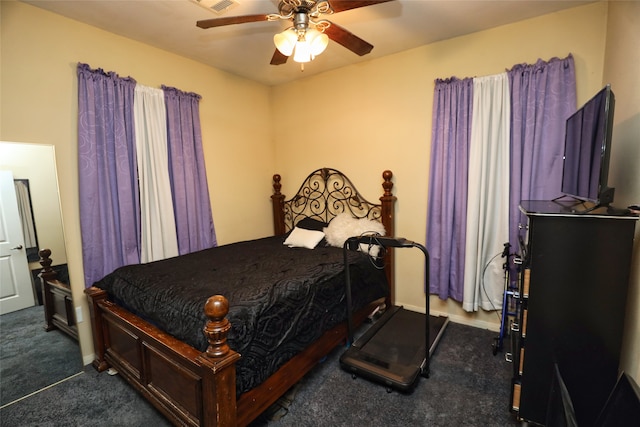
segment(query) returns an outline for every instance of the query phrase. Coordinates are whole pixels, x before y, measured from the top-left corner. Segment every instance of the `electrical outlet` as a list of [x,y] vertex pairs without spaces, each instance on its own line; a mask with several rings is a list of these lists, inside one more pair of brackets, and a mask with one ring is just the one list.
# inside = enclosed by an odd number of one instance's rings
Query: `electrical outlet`
[[75,307],[76,316],[76,323],[79,323],[83,321],[82,311],[81,307]]

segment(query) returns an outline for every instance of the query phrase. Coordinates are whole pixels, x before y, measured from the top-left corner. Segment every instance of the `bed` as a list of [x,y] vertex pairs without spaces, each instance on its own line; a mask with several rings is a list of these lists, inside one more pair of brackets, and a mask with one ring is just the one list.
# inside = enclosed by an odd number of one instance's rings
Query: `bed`
[[[323,168],[312,172],[290,200],[281,193],[281,177],[274,174],[272,199],[275,236],[222,246],[167,260],[119,269],[87,289],[95,349],[94,367],[100,371],[112,367],[175,425],[212,426],[245,426],[255,419],[346,338],[344,291],[344,254],[342,249],[321,244],[312,250],[282,244],[305,223],[327,224],[344,212],[363,221],[382,222],[387,235],[393,235],[393,211],[396,198],[392,193],[392,172],[383,171],[383,193],[378,204],[368,202],[345,175],[334,169]],[[356,281],[360,283],[355,321],[362,322],[381,302],[389,304],[393,297],[393,252],[384,252],[384,269],[376,268],[367,253],[357,253],[348,259],[351,269],[356,265]],[[189,284],[175,284],[178,276],[184,276]],[[159,287],[159,282],[165,282],[170,285]],[[267,266],[277,263],[274,271]],[[172,310],[165,307],[175,302]]]

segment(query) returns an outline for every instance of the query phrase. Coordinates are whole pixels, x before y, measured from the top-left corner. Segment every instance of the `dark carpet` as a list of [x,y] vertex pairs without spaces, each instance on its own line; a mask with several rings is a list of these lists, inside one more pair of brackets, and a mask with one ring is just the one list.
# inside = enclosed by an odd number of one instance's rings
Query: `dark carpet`
[[83,368],[79,345],[72,338],[58,330],[46,332],[44,328],[45,323],[44,310],[43,306],[36,306],[0,316],[0,406],[4,405],[80,372]]
[[340,369],[338,360],[343,349],[336,351],[303,380],[290,407],[286,416],[276,423],[260,420],[254,423],[255,426],[364,426],[371,424],[390,426],[513,426],[520,425],[509,411],[511,365],[505,361],[502,353],[493,357],[491,345],[497,333],[458,324],[449,323],[440,342],[431,359],[429,378],[421,378],[412,394],[388,393],[384,386],[358,378],[352,379],[351,375]]
[[[504,360],[503,354],[493,355],[491,345],[497,333],[458,324],[450,323],[432,357],[430,378],[420,378],[414,393],[406,394],[386,391],[385,387],[359,378],[353,380],[350,374],[340,369],[338,359],[344,348],[339,348],[307,375],[279,406],[274,407],[269,413],[253,423],[252,427],[267,426],[366,426],[372,424],[384,426],[515,426],[519,424],[509,410],[511,365]],[[84,373],[0,410],[0,425],[5,426],[169,426],[168,422],[117,375],[99,374],[90,367],[85,367]]]
[[87,366],[82,374],[71,378],[55,386],[0,410],[0,425],[4,427],[41,426],[41,427],[74,426],[82,427],[89,426],[101,426],[108,427],[125,426],[138,427],[147,426],[162,427],[172,425],[132,388],[127,385],[118,375],[112,377],[105,372],[99,374],[91,366]]

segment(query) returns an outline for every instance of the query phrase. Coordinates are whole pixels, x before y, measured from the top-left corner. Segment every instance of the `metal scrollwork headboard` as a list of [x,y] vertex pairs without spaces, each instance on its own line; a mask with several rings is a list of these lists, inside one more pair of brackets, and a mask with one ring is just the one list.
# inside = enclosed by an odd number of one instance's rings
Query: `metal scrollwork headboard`
[[[392,181],[393,173],[386,169],[382,174],[383,181],[382,186],[384,191],[380,199],[380,204],[371,203],[360,194],[350,180],[340,171],[328,168],[321,168],[309,174],[295,195],[287,201],[281,191],[281,176],[277,174],[273,176],[273,190],[272,199],[274,226],[275,235],[282,235],[293,229],[301,219],[309,217],[328,223],[340,213],[347,212],[358,218],[366,218],[383,222],[387,236],[394,236],[394,209],[396,198],[392,193],[393,185]],[[390,294],[388,302],[392,302],[394,297],[394,259],[393,250],[387,250],[385,256],[385,268],[390,287]]]
[[349,179],[339,171],[327,168],[316,170],[307,177],[294,197],[284,202],[284,216],[286,229],[290,230],[301,218],[310,217],[328,223],[337,215],[346,212],[357,218],[366,218],[381,221],[381,204],[373,204],[362,197]]
[[[369,202],[358,191],[349,178],[339,171],[331,168],[323,168],[314,171],[308,175],[294,196],[288,200],[284,200],[285,196],[280,193],[280,175],[274,175],[274,196],[274,201],[279,197],[281,209],[280,215],[285,227],[280,230],[276,230],[276,234],[281,234],[293,229],[296,223],[307,216],[328,223],[335,217],[341,213],[346,212],[357,218],[366,218],[383,222],[384,211],[382,203],[377,204]],[[385,193],[381,200],[385,197],[395,199],[391,193],[392,184],[391,179],[392,175],[391,171],[385,171],[383,175],[384,181],[383,186]],[[274,215],[276,215],[276,207],[274,202]]]

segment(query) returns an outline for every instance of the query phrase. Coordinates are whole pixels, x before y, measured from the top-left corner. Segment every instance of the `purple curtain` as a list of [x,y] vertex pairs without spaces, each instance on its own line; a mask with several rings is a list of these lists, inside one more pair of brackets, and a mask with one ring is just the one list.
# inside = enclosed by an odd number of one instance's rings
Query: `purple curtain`
[[[535,64],[518,64],[508,71],[512,104],[509,227],[509,239],[512,253],[518,250],[519,224],[526,220],[519,211],[520,200],[549,200],[560,196],[564,143],[565,121],[576,109],[576,89],[573,56],[562,59],[554,58],[547,62],[540,60]],[[430,256],[430,292],[443,299],[452,298],[462,302],[465,254],[468,147],[471,125],[473,92],[473,79],[453,79],[437,80],[434,94],[431,157],[427,224],[427,246]],[[512,275],[514,282],[518,276]]]
[[426,246],[430,256],[430,293],[438,294],[441,299],[452,298],[462,302],[464,285],[464,253],[466,234],[466,211],[468,159],[473,100],[473,78],[462,79],[452,78],[445,80],[436,80],[434,93],[429,193]]
[[518,249],[519,224],[526,224],[526,219],[519,209],[520,200],[550,200],[560,196],[563,166],[565,123],[567,118],[576,111],[576,94],[575,71],[573,58],[571,54],[564,59],[554,58],[546,62],[539,59],[536,64],[518,64],[508,71],[512,104],[511,139],[510,205],[509,226],[509,238],[513,252]]
[[121,78],[113,72],[106,73],[101,69],[92,70],[88,65],[79,63],[77,67],[78,83],[78,160],[80,215],[85,281],[85,286],[90,287],[93,283],[120,266],[139,263],[140,259],[139,252],[139,209],[133,116],[133,101],[136,82],[131,78]]
[[165,101],[167,112],[167,119],[169,163],[169,172],[172,190],[179,252],[180,255],[212,247],[217,244],[212,215],[204,160],[199,113],[199,102],[201,98],[198,94],[184,92],[174,88],[162,86],[165,96]]

